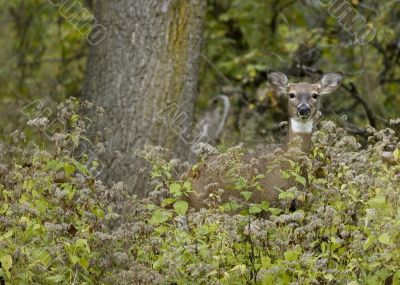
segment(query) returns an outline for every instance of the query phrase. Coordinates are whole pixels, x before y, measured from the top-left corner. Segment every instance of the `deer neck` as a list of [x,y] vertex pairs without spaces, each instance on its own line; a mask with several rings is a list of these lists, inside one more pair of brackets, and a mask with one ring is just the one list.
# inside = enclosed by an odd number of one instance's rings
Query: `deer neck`
[[287,150],[291,148],[300,148],[304,153],[309,153],[311,149],[311,140],[314,120],[311,117],[309,120],[305,121],[294,118],[291,118],[289,122],[289,130],[285,141],[284,148]]

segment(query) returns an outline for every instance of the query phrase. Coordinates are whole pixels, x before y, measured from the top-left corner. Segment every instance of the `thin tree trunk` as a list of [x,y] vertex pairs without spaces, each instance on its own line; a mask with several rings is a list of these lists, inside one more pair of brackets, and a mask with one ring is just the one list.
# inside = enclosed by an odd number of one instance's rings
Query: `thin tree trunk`
[[203,23],[206,9],[206,0],[115,0],[111,1],[97,1],[96,20],[107,29],[107,36],[100,44],[91,47],[87,68],[87,77],[83,95],[97,105],[104,107],[105,111],[104,118],[98,122],[94,122],[94,129],[98,131],[108,128],[112,134],[107,138],[106,152],[100,159],[105,167],[102,173],[103,179],[108,182],[123,180],[133,193],[143,195],[150,190],[145,184],[146,174],[140,171],[145,164],[141,159],[135,156],[135,151],[143,148],[146,144],[159,145],[173,150],[175,156],[184,159],[188,156],[191,139],[188,135],[192,126],[194,102],[196,98]]

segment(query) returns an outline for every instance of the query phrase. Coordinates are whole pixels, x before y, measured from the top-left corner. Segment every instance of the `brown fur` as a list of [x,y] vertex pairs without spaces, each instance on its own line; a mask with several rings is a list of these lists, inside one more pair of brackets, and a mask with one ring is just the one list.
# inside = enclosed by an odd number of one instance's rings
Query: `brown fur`
[[[261,201],[269,201],[273,206],[277,204],[279,192],[276,188],[285,190],[293,186],[293,181],[282,178],[282,172],[290,168],[289,164],[286,160],[286,158],[294,161],[298,159],[284,156],[289,153],[289,149],[292,149],[291,155],[302,155],[295,150],[309,151],[311,144],[311,134],[299,134],[295,135],[289,131],[284,145],[267,146],[252,153],[245,153],[240,159],[243,164],[252,166],[251,170],[239,170],[241,176],[248,178],[255,177],[258,173],[262,173],[265,177],[257,181],[262,189],[261,191],[254,188],[251,189],[253,193],[250,202],[255,203],[261,203]],[[212,166],[224,164],[220,161],[225,158],[220,155],[210,157],[200,165],[192,175],[191,180],[193,192],[189,193],[188,201],[191,207],[198,209],[206,207],[205,201],[210,195],[216,193],[218,189],[223,189],[224,193],[221,196],[222,203],[228,202],[232,199],[243,200],[243,197],[238,190],[234,189],[232,183],[227,176],[228,169],[216,169]],[[217,187],[206,187],[213,184]],[[298,140],[294,139],[298,136]],[[272,169],[267,169],[272,166]]]

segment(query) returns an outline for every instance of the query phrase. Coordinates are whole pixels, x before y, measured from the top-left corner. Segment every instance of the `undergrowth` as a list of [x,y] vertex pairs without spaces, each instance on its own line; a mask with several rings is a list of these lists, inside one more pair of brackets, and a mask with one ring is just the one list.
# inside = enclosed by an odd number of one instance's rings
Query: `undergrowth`
[[[190,179],[181,174],[197,168],[176,160],[166,160],[166,150],[159,147],[148,147],[141,153],[152,165],[153,190],[147,199],[140,199],[127,195],[122,181],[108,187],[95,177],[100,164],[90,156],[104,150],[102,143],[89,144],[84,135],[90,121],[79,114],[81,108],[94,108],[89,103],[82,104],[72,99],[59,107],[57,118],[37,118],[29,121],[30,128],[37,128],[40,138],[34,143],[26,138],[24,132],[16,131],[2,147],[2,163],[7,163],[9,169],[1,176],[0,211],[0,279],[7,284],[353,284],[400,284],[400,220],[399,199],[400,179],[399,146],[393,130],[370,131],[369,146],[362,148],[354,137],[350,136],[331,122],[323,122],[319,131],[313,135],[314,147],[307,163],[302,164],[304,176],[297,176],[297,185],[280,193],[281,208],[272,207],[267,203],[249,205],[240,215],[228,212],[220,205],[194,212],[182,198],[191,188]],[[394,155],[396,161],[392,166],[383,162],[380,154],[389,147],[396,148]],[[238,163],[243,149],[235,148],[226,152],[234,152]],[[288,201],[297,200],[296,211],[291,210]],[[225,189],[217,189],[214,201],[218,202],[218,193]],[[47,127],[55,121],[58,127]],[[235,159],[229,163],[235,165]],[[294,163],[294,169],[300,168]]]

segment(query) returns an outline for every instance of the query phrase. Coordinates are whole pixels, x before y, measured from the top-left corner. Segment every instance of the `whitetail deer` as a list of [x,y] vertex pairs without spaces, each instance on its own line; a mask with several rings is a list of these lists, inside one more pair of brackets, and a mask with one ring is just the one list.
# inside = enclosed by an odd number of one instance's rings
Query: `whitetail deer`
[[[288,102],[289,126],[286,139],[282,145],[276,145],[270,146],[251,154],[244,155],[239,159],[244,163],[248,163],[253,164],[256,173],[264,174],[258,182],[259,190],[253,189],[250,202],[255,203],[260,203],[265,200],[271,203],[276,203],[279,193],[278,189],[287,190],[291,185],[291,181],[282,177],[282,171],[290,169],[290,164],[284,160],[275,165],[272,170],[267,171],[267,167],[270,166],[271,158],[262,159],[273,154],[284,157],[293,148],[299,149],[305,153],[309,153],[311,146],[311,138],[314,124],[319,115],[319,102],[322,95],[330,94],[339,88],[343,77],[342,73],[338,72],[331,73],[324,75],[320,81],[314,84],[305,82],[295,83],[289,83],[287,76],[279,72],[271,71],[268,75],[268,81],[278,94],[287,96]],[[219,189],[223,189],[220,200],[225,203],[233,199],[243,200],[241,193],[235,189],[230,190],[231,186],[229,180],[225,179],[228,169],[218,170],[213,166],[219,163],[223,154],[210,157],[203,162],[196,170],[191,173],[192,191],[187,198],[190,206],[196,209],[206,207],[205,201],[211,194]]]

